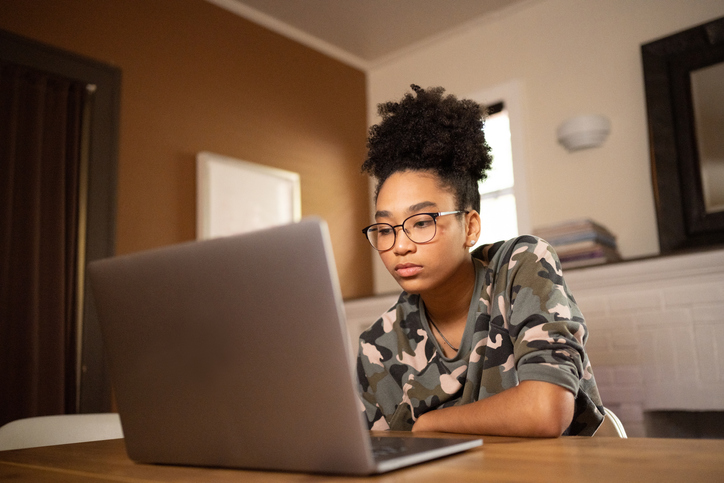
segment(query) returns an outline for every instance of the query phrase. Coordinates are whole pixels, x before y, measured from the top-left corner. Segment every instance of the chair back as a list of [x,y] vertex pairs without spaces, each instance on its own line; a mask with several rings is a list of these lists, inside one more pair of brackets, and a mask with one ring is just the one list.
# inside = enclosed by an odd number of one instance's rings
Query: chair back
[[627,434],[623,425],[617,416],[608,408],[604,408],[604,419],[601,425],[593,436],[605,436],[612,437],[627,438]]
[[101,413],[99,414],[79,414],[44,416],[21,419],[6,424],[0,428],[0,451],[25,448],[110,439],[123,438],[123,431],[118,413]]

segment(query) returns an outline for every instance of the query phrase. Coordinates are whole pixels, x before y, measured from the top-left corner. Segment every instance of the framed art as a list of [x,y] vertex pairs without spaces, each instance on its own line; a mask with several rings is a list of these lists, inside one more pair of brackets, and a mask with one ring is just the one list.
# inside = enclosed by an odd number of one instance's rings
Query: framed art
[[206,239],[232,235],[299,221],[301,217],[300,177],[298,173],[257,164],[208,152],[200,152],[197,156],[197,239]]

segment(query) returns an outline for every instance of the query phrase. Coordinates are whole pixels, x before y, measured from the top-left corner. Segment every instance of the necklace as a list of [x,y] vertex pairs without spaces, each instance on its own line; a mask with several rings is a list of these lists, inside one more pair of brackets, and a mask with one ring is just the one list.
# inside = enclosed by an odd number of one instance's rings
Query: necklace
[[431,317],[430,318],[429,313],[427,313],[427,318],[430,323],[434,328],[440,335],[445,343],[453,350],[457,352],[458,348],[455,347],[451,344],[440,330],[433,321]]

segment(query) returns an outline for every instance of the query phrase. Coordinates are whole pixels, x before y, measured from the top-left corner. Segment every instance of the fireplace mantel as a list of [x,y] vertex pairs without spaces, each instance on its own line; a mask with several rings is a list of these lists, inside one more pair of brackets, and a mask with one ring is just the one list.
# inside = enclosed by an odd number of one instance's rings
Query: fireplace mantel
[[617,287],[636,284],[655,283],[665,279],[675,278],[694,279],[710,276],[720,276],[724,270],[724,247],[719,249],[637,259],[602,265],[572,269],[565,272],[565,277],[569,285],[574,285],[581,290],[585,290],[589,288],[598,289],[609,287]]

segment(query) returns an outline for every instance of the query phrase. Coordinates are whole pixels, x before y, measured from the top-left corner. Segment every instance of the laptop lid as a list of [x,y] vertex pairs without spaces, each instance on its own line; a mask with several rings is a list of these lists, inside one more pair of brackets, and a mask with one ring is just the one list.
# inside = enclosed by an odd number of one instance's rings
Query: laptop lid
[[[89,272],[129,456],[140,462],[335,473],[362,474],[380,471],[371,456],[369,435],[361,415],[340,293],[326,224],[320,219],[307,219],[299,223],[231,237],[188,243],[89,263]],[[383,470],[397,467],[387,462]]]

